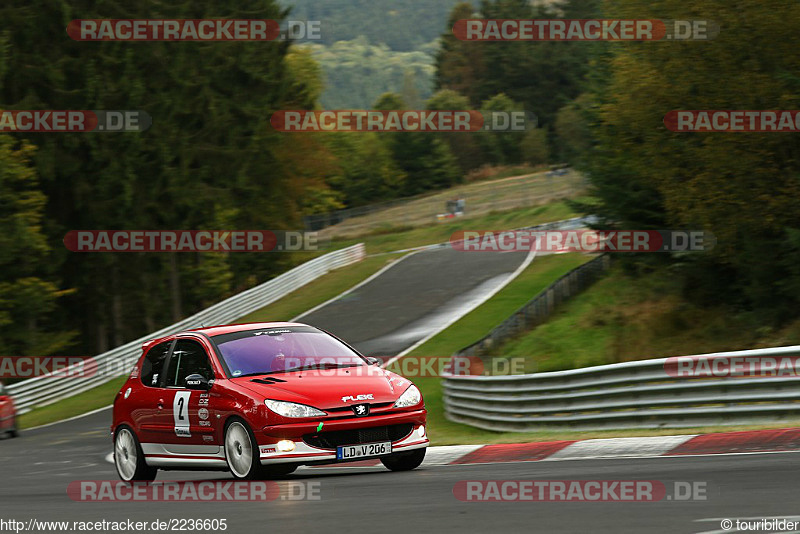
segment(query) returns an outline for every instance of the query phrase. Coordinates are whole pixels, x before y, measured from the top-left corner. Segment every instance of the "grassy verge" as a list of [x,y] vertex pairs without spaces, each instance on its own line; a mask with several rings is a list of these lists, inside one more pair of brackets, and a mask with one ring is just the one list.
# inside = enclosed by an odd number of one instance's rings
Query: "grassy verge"
[[[365,242],[368,254],[373,254],[446,241],[452,232],[465,228],[504,229],[541,223],[575,216],[563,202],[557,202],[552,204],[510,212],[488,214],[465,221],[438,224],[428,227],[403,230],[398,229],[393,233],[377,233],[361,239],[334,242],[332,248],[336,249],[360,242]],[[372,275],[392,260],[398,259],[400,255],[380,255],[367,258],[361,262],[333,271],[270,305],[245,316],[234,322],[288,320],[334,297]],[[125,379],[121,378],[80,395],[64,399],[58,403],[37,409],[20,417],[20,428],[28,428],[72,417],[110,404]],[[331,250],[325,250],[314,253],[310,252],[298,256],[298,261],[306,261]]]
[[429,226],[413,228],[401,228],[395,227],[377,230],[356,239],[336,240],[331,243],[334,249],[343,248],[359,242],[364,242],[368,254],[383,253],[420,246],[447,242],[454,232],[465,230],[503,230],[546,223],[578,216],[562,200],[549,204],[510,211],[490,213],[482,216],[465,219],[455,219]]
[[518,357],[526,359],[526,371],[549,371],[576,368],[635,360],[691,354],[795,344],[800,343],[800,323],[793,324],[780,331],[753,329],[748,318],[722,306],[701,306],[688,302],[682,297],[680,288],[665,267],[639,277],[628,276],[618,265],[603,279],[575,298],[567,302],[544,324],[497,349],[505,357]]
[[[636,278],[626,275],[618,266],[607,276],[581,294],[561,306],[546,323],[494,350],[505,358],[519,357],[526,359],[526,372],[558,370],[649,358],[783,345],[800,344],[800,320],[779,331],[768,331],[749,328],[747,318],[722,307],[703,307],[686,302],[668,272],[659,270]],[[584,431],[554,430],[520,433],[505,433],[485,431],[444,419],[441,386],[439,378],[414,378],[423,391],[429,410],[431,436],[434,444],[457,444],[544,441],[549,440],[704,433],[789,427],[800,422],[786,422],[762,425],[712,426],[680,429]],[[451,336],[459,342],[450,344],[448,329],[409,356],[447,353],[469,343],[471,337],[466,329]]]
[[[421,356],[444,356],[449,355],[481,338],[563,274],[592,258],[580,254],[549,255],[535,259],[528,268],[491,299],[474,310],[405,357],[410,358]],[[445,420],[441,383],[439,377],[414,377],[414,381],[422,390],[429,413],[428,425],[432,441],[434,445],[480,443],[488,443],[494,440],[520,440],[519,436],[494,433]]]
[[21,429],[30,428],[62,420],[110,405],[127,377],[120,377],[107,383],[80,394],[63,399],[56,403],[41,408],[37,408],[19,417],[18,424]]

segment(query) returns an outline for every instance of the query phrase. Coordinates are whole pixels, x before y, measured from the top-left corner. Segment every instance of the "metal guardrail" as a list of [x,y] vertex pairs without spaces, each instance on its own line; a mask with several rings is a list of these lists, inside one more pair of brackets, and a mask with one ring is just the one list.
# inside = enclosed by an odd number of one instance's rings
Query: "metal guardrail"
[[70,376],[68,370],[58,376],[46,376],[33,378],[7,387],[14,400],[19,413],[25,413],[35,407],[47,405],[94,388],[128,372],[141,355],[143,342],[192,328],[208,325],[226,324],[273,302],[334,269],[361,261],[365,256],[365,246],[360,243],[350,247],[332,252],[309,261],[268,281],[229,298],[177,323],[94,357],[96,369],[92,366],[92,376]]
[[[611,260],[609,254],[603,254],[572,270],[561,277],[518,310],[510,317],[481,339],[457,352],[455,356],[482,356],[509,339],[524,332],[545,321],[557,305],[577,294],[596,281],[604,271],[609,268]],[[587,218],[580,218],[561,222],[581,224],[587,223]],[[567,229],[575,225],[562,225],[558,229]]]
[[450,420],[493,431],[528,431],[555,428],[581,430],[637,428],[676,428],[696,426],[780,422],[800,415],[800,346],[783,347],[718,353],[679,358],[699,358],[730,363],[733,358],[796,358],[789,376],[717,376],[686,378],[667,372],[666,362],[673,358],[664,358],[598,366],[582,369],[509,376],[448,376],[443,379],[445,414]]

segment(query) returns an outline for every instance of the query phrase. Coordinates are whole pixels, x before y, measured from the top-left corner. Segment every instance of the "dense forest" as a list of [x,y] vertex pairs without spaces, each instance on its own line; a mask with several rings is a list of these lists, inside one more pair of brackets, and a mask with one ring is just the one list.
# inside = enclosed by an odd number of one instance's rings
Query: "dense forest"
[[[101,351],[154,330],[275,275],[298,262],[290,254],[74,254],[61,243],[67,231],[86,229],[297,229],[304,215],[410,195],[458,183],[471,170],[487,164],[570,162],[588,174],[597,202],[582,207],[612,225],[629,228],[685,228],[710,230],[719,242],[711,253],[690,256],[635,258],[630,269],[647,269],[651,262],[670,262],[672,274],[684,282],[687,298],[723,302],[738,312],[752,314],[754,325],[772,325],[796,318],[800,295],[800,202],[798,138],[790,134],[693,134],[669,132],[661,121],[672,109],[799,109],[798,5],[778,0],[708,1],[701,7],[674,0],[570,0],[556,11],[521,0],[483,0],[480,4],[429,2],[448,12],[434,26],[432,12],[405,27],[372,25],[387,9],[374,2],[344,2],[330,18],[349,30],[339,40],[312,45],[289,43],[73,42],[63,28],[73,18],[262,18],[286,19],[288,11],[273,0],[250,0],[223,8],[208,0],[190,3],[178,0],[128,7],[80,0],[71,4],[47,0],[34,7],[24,0],[9,0],[0,6],[8,30],[1,37],[0,99],[5,109],[143,109],[153,117],[153,126],[145,133],[91,134],[0,134],[0,265],[0,349],[6,354],[83,354]],[[540,128],[524,133],[427,134],[423,133],[278,133],[268,123],[274,110],[320,108],[333,71],[361,83],[373,68],[387,78],[357,95],[372,108],[527,110],[539,116]],[[523,42],[463,42],[452,37],[452,21],[474,15],[486,18],[618,18],[712,18],[725,29],[714,42],[651,43]],[[296,2],[296,18],[326,18],[310,2]],[[428,66],[418,51],[436,38],[441,37]],[[770,28],[770,32],[749,32],[747,41],[737,37],[755,26]],[[426,90],[423,73],[432,76]]]
[[325,89],[320,99],[321,105],[327,109],[362,109],[370,107],[380,95],[386,92],[403,93],[411,108],[431,96],[432,79],[435,73],[434,60],[438,47],[438,39],[446,23],[450,11],[458,0],[338,0],[321,2],[317,0],[281,0],[282,5],[291,9],[289,20],[321,20],[321,40],[306,41],[324,70]]

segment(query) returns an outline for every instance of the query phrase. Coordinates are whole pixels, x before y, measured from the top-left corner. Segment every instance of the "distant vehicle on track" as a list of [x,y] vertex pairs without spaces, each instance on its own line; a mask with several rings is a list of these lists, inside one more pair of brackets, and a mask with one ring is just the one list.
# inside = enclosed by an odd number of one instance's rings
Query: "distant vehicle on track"
[[15,437],[18,435],[17,416],[15,405],[8,391],[0,381],[0,434],[4,433],[11,437]]
[[258,479],[291,474],[299,465],[336,463],[375,457],[393,471],[412,470],[422,463],[429,442],[425,427],[427,414],[421,393],[409,380],[378,367],[379,360],[365,357],[336,337],[317,328],[297,323],[256,323],[202,328],[145,342],[141,358],[114,400],[112,431],[115,466],[123,481],[154,480],[158,470],[183,469],[229,470],[236,479]]

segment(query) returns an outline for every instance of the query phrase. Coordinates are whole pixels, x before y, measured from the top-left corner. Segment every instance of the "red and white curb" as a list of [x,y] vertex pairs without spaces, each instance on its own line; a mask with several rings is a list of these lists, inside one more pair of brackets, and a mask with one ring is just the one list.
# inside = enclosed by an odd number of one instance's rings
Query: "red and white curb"
[[[697,435],[684,435],[574,440],[512,444],[466,445],[429,448],[422,466],[461,465],[496,463],[615,458],[647,458],[651,457],[778,452],[800,451],[800,428],[790,428]],[[353,463],[319,467],[338,468],[380,466],[379,460],[367,460]]]
[[[800,452],[800,428],[788,428],[698,435],[685,435],[575,440],[510,444],[440,446],[428,448],[423,466],[465,465],[474,464],[616,458],[643,458],[656,457],[781,452]],[[349,463],[316,466],[309,469],[343,469],[381,467],[380,459],[371,459]],[[113,462],[111,454],[105,460]]]

